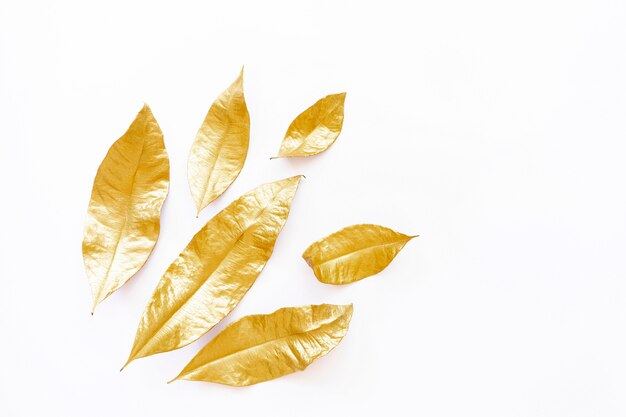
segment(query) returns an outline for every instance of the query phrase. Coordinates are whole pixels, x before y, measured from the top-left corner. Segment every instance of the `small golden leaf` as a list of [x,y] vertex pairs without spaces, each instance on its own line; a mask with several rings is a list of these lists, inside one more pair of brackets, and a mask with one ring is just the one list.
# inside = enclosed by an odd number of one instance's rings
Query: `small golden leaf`
[[243,167],[248,151],[250,131],[250,120],[244,96],[243,79],[243,68],[240,74],[230,87],[221,94],[211,106],[205,119],[196,136],[189,155],[188,166],[188,180],[198,213],[219,196],[234,182]]
[[338,345],[347,332],[353,309],[352,305],[330,305],[325,304],[280,309],[271,314],[247,316],[229,325],[199,352],[175,379],[211,382],[235,386],[246,386],[266,381],[304,369],[315,360],[329,352]]
[[238,303],[255,281],[271,255],[277,238],[286,220],[301,176],[296,176],[259,186],[236,200],[206,223],[167,270],[160,281],[140,320],[135,339],[127,364],[135,359],[180,348],[196,340],[208,331],[231,311]]
[[295,118],[289,127],[286,133],[282,143],[277,157],[288,157],[311,156],[322,152],[333,144],[341,132],[344,118],[344,104],[346,93],[340,93],[326,96],[318,101]]
[[93,300],[93,308],[120,287],[142,267],[153,249],[160,231],[160,210],[168,193],[169,183],[169,161],[163,140],[163,134],[149,107],[145,104],[125,134],[112,145],[98,170],[94,181],[83,238],[82,249],[85,267],[91,285]]
[[347,227],[311,244],[303,254],[303,258],[313,270],[318,280],[324,283],[337,285],[351,283],[375,274],[385,269],[407,242],[417,236],[408,236],[385,227],[371,224],[360,224]]

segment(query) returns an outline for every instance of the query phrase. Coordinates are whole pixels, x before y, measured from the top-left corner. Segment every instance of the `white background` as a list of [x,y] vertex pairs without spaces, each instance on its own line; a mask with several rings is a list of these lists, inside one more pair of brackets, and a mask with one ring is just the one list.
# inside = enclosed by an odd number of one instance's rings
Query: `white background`
[[[328,415],[513,416],[626,416],[626,164],[626,3],[622,1],[519,1],[345,2],[205,1],[167,6],[158,2],[0,1],[0,325],[0,416],[319,416]],[[140,360],[119,372],[130,350],[139,317],[160,276],[200,226],[239,195],[261,183],[297,174],[306,174],[273,255],[254,287],[230,316],[201,340],[181,350]],[[171,163],[171,191],[163,209],[161,237],[145,268],[90,315],[91,299],[81,257],[82,229],[95,171],[110,145],[125,131],[145,100],[163,129]],[[338,348],[305,371],[245,389],[189,381],[165,385],[223,325],[248,314],[272,312],[279,307],[324,302],[355,304],[350,332]],[[196,217],[186,178],[187,155],[195,134],[214,98],[234,80],[245,63],[245,93],[251,116],[251,148],[242,174],[227,192]],[[319,283],[300,256],[309,243],[344,226],[364,222],[379,223],[421,238],[411,241],[382,274],[340,289]],[[271,160],[291,120],[323,95],[348,91],[343,133],[327,153],[304,160]]]

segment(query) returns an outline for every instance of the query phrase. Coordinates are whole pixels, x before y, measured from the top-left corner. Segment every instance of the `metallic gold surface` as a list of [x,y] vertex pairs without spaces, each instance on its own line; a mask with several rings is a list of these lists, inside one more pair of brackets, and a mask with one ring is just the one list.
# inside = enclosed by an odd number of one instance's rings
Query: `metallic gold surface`
[[218,197],[232,184],[239,174],[244,164],[247,155],[249,143],[250,125],[249,115],[244,97],[243,80],[243,68],[239,76],[228,89],[223,92],[211,106],[196,136],[189,155],[188,164],[188,180],[198,213],[210,203]]
[[277,157],[287,157],[310,156],[320,153],[325,150],[333,144],[341,132],[344,118],[344,104],[346,93],[329,95],[321,99],[296,117],[289,127],[286,133],[282,143]]
[[408,236],[385,227],[371,224],[360,224],[347,227],[311,244],[302,255],[305,260],[313,270],[318,280],[324,283],[337,285],[351,283],[375,274],[386,268],[408,241],[417,236]]
[[283,308],[271,314],[246,316],[227,327],[204,347],[190,362],[175,379],[211,382],[235,386],[246,386],[269,380],[304,369],[316,359],[326,354],[338,345],[347,332],[353,309],[351,305],[323,305]]
[[301,176],[296,176],[259,186],[236,200],[210,220],[192,239],[185,249],[169,267],[160,281],[140,320],[132,350],[127,363],[135,359],[180,348],[196,340],[208,331],[234,308],[252,285],[270,257],[277,238],[286,220]]
[[169,161],[163,140],[163,135],[159,126],[148,106],[144,105],[125,134],[112,145],[97,172],[94,182],[84,232],[82,248],[84,263],[91,287],[93,299],[93,308],[120,287],[142,267],[150,254],[157,240],[160,229],[160,210],[168,193],[169,183]]

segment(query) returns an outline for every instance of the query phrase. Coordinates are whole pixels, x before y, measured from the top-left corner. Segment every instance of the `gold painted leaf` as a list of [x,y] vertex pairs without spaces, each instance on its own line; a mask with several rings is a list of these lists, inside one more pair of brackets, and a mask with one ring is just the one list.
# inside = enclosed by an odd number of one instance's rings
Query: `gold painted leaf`
[[167,270],[160,281],[140,320],[135,339],[127,364],[135,359],[180,348],[196,340],[208,331],[233,309],[253,284],[271,255],[277,238],[286,220],[301,176],[296,176],[259,186],[236,200],[206,223]]
[[124,135],[112,145],[97,172],[94,182],[84,232],[82,247],[84,263],[91,287],[93,299],[92,315],[96,306],[133,276],[145,263],[157,241],[160,229],[160,210],[168,193],[169,183],[169,161],[164,144],[162,132],[149,107],[145,104]]
[[322,152],[333,144],[341,132],[344,118],[344,104],[346,93],[340,93],[326,96],[318,101],[295,118],[288,128],[282,143],[277,157],[290,157],[311,156]]
[[417,236],[408,236],[385,227],[371,224],[360,224],[347,227],[311,244],[303,254],[303,258],[313,270],[318,280],[324,283],[337,285],[351,283],[375,274],[386,268],[408,241]]
[[188,166],[188,180],[198,213],[223,193],[235,180],[243,167],[248,152],[250,129],[249,115],[244,97],[243,80],[243,68],[240,74],[233,84],[218,97],[210,108],[196,136],[189,155]]
[[283,308],[270,314],[247,316],[229,325],[203,348],[198,353],[175,379],[211,382],[235,386],[246,386],[277,378],[304,369],[315,360],[328,353],[338,345],[347,332],[353,309],[352,305],[323,305]]

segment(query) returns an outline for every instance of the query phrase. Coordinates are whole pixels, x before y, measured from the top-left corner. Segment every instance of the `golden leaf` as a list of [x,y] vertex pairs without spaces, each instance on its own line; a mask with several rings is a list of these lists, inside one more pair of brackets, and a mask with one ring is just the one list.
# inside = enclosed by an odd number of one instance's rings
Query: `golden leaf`
[[240,197],[210,220],[192,239],[188,245],[163,275],[142,316],[127,364],[135,359],[180,348],[196,340],[208,331],[234,308],[256,280],[272,253],[275,242],[287,218],[301,176],[296,176],[260,186]]
[[280,309],[271,314],[247,316],[229,325],[200,351],[174,380],[188,380],[212,382],[235,386],[246,386],[269,380],[304,369],[316,359],[326,354],[338,345],[347,332],[353,309],[352,305],[330,305],[324,304]]
[[322,152],[333,144],[341,132],[344,118],[344,104],[346,93],[340,93],[326,96],[318,101],[295,118],[288,128],[282,143],[277,157],[288,157],[311,156]]
[[160,210],[168,193],[169,183],[169,161],[163,140],[163,134],[149,107],[145,104],[124,135],[113,144],[99,167],[94,181],[83,238],[82,249],[85,267],[91,285],[93,300],[92,314],[96,306],[133,276],[144,264],[154,247],[160,231]]
[[302,255],[305,260],[313,270],[318,280],[324,283],[337,285],[351,283],[375,274],[386,268],[408,241],[417,236],[408,236],[385,227],[371,224],[361,224],[347,227],[311,244]]
[[239,174],[244,164],[248,152],[250,129],[249,115],[244,97],[243,82],[243,67],[241,73],[231,86],[220,95],[210,108],[196,136],[189,155],[188,166],[188,180],[198,213],[210,203],[218,197],[232,184]]

